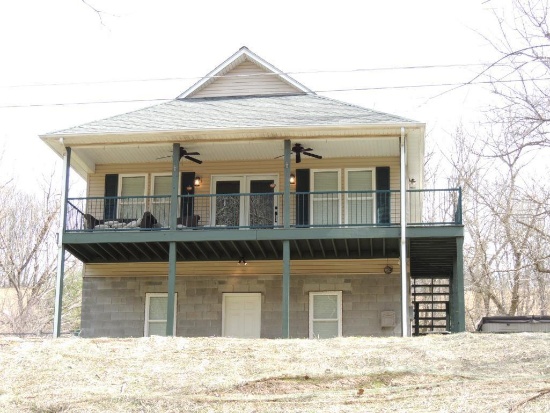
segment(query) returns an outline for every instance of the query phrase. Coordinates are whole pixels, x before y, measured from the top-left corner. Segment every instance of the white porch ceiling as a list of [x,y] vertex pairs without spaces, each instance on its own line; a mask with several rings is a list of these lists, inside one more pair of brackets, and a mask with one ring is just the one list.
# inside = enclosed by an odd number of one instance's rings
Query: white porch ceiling
[[[189,152],[199,152],[201,156],[195,156],[206,163],[210,161],[261,160],[269,160],[284,154],[283,141],[239,141],[237,142],[195,142],[187,144],[182,142],[181,146]],[[399,139],[395,137],[381,137],[379,138],[355,138],[331,140],[314,139],[316,140],[300,139],[293,140],[291,144],[300,143],[305,147],[313,149],[313,153],[321,155],[325,158],[362,157],[369,156],[381,157],[392,156],[399,156]],[[74,154],[78,157],[96,165],[101,164],[125,164],[130,163],[171,162],[172,144],[149,144],[130,146],[120,146],[88,147],[74,148]]]

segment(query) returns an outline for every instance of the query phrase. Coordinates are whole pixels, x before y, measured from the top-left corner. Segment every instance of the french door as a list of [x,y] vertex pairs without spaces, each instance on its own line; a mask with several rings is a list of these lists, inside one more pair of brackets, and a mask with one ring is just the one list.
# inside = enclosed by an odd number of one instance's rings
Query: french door
[[212,204],[214,221],[213,225],[217,226],[234,227],[268,228],[274,226],[276,222],[276,202],[273,194],[277,179],[276,175],[252,175],[248,176],[213,176],[213,191],[216,195],[215,200]]

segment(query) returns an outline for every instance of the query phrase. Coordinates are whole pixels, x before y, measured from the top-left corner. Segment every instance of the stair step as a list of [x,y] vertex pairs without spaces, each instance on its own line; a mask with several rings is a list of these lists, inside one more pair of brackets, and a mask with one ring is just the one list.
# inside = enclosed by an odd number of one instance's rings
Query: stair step
[[416,306],[420,309],[424,309],[424,310],[432,308],[436,310],[445,310],[445,307],[449,307],[447,306],[443,306],[443,304],[425,303],[418,303],[418,306]]
[[[418,326],[418,328],[441,328],[446,327],[446,325],[442,323],[436,323],[438,324],[430,323],[419,323]],[[416,327],[416,324],[413,326]]]
[[418,313],[445,313],[448,311],[444,310],[440,310],[434,309],[436,310],[419,310]]
[[443,301],[437,300],[424,300],[422,301],[413,301],[413,304],[448,304],[449,302],[450,301],[442,300]]

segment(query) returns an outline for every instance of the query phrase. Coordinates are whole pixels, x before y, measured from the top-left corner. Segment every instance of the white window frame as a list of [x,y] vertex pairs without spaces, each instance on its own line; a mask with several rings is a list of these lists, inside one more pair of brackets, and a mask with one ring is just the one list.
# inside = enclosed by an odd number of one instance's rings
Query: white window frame
[[338,337],[342,337],[342,291],[325,291],[321,292],[309,292],[309,338],[311,339],[315,338],[313,330],[313,321],[333,321],[336,319],[313,319],[314,308],[313,297],[323,295],[337,295],[337,310],[338,332]]
[[[348,183],[349,177],[349,172],[360,171],[372,171],[372,185],[373,191],[377,191],[376,184],[376,170],[375,166],[370,168],[347,168],[344,170],[345,178],[344,176],[345,182],[345,191],[349,191]],[[349,194],[345,194],[345,223],[349,225],[349,204],[348,206],[349,198]],[[376,225],[376,197],[374,192],[372,195],[373,214],[372,219],[372,223]]]
[[[275,184],[274,192],[277,192],[276,188],[278,187],[279,179],[279,174],[248,174],[244,175],[211,175],[211,188],[210,193],[216,196],[216,183],[226,181],[240,181],[240,193],[250,193],[250,185],[252,180],[273,180]],[[246,196],[242,196],[240,201],[239,222],[239,226],[245,226],[249,225],[249,202],[247,202]],[[215,225],[216,213],[216,203],[214,198],[211,204],[211,214],[212,220],[211,225]]]
[[225,327],[226,297],[246,297],[255,296],[259,300],[260,308],[259,314],[260,320],[259,318],[260,326],[260,335],[261,333],[261,326],[262,304],[262,293],[223,293],[222,296],[222,337],[225,337]]
[[[141,177],[145,177],[144,184],[144,191],[143,195],[135,195],[138,196],[147,196],[148,190],[148,182],[149,182],[147,173],[138,173],[134,174],[119,174],[118,181],[117,197],[122,197],[122,186],[123,178]],[[117,204],[117,217],[120,217],[121,215],[120,211],[121,207],[124,203],[121,199]],[[146,198],[143,198],[143,207],[145,212],[147,209],[147,205]],[[142,217],[140,216],[132,218],[140,219]]]
[[[157,196],[154,192],[155,179],[158,177],[172,177],[172,174],[166,173],[152,173],[151,176],[151,185],[149,193],[149,196]],[[150,208],[154,216],[153,209],[154,204],[160,204],[165,203],[167,202],[162,202],[156,201],[155,197],[150,199],[151,203]],[[178,190],[178,200],[181,193],[181,187],[179,184],[179,176],[178,178],[178,182],[177,186]],[[165,227],[169,226],[169,222],[164,224]],[[166,195],[166,196],[170,197],[172,193]],[[171,202],[169,198],[168,203],[169,206]]]
[[[167,320],[149,320],[150,298],[155,297],[168,297],[168,293],[146,293],[145,313],[144,336],[149,338],[149,326],[150,322],[162,322],[166,324]],[[176,336],[176,330],[177,308],[177,293],[175,293],[174,302],[174,310],[173,335]]]
[[[318,172],[337,172],[337,178],[338,186],[336,190],[337,192],[341,192],[341,169],[310,169],[310,191],[315,193],[315,179],[314,174]],[[342,217],[342,212],[341,208],[342,204],[340,194],[337,194],[337,207],[338,215],[337,213],[338,221],[334,225],[341,225]],[[309,213],[311,225],[315,226],[314,217],[313,211],[314,211],[313,205],[315,201],[314,198],[314,194],[312,194],[310,200],[310,209]]]

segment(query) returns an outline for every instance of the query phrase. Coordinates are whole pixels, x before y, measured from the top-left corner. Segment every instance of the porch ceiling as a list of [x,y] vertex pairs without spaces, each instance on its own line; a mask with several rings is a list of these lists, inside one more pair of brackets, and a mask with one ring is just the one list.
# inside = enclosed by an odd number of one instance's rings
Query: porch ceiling
[[[355,238],[353,239],[299,239],[290,241],[291,260],[323,259],[386,258],[395,258],[399,256],[399,238],[375,238],[365,239]],[[243,256],[247,261],[260,260],[282,260],[283,241],[279,240],[220,240],[198,241],[181,241],[176,243],[177,261],[236,261]],[[167,262],[169,258],[169,242],[123,243],[106,243],[66,244],[67,250],[73,255],[85,263],[151,262]]]
[[[282,140],[272,141],[204,142],[184,143],[180,144],[189,152],[200,152],[199,158],[205,162],[242,160],[270,160],[282,155],[284,151],[284,144]],[[73,149],[73,154],[95,165],[100,164],[149,163],[153,162],[162,163],[171,163],[172,143],[160,143],[129,146],[110,146],[78,147]],[[300,143],[305,147],[313,148],[314,152],[326,158],[359,157],[372,156],[399,156],[399,139],[395,137],[379,137],[375,138],[344,138],[330,140],[302,139],[295,139],[294,142]]]

